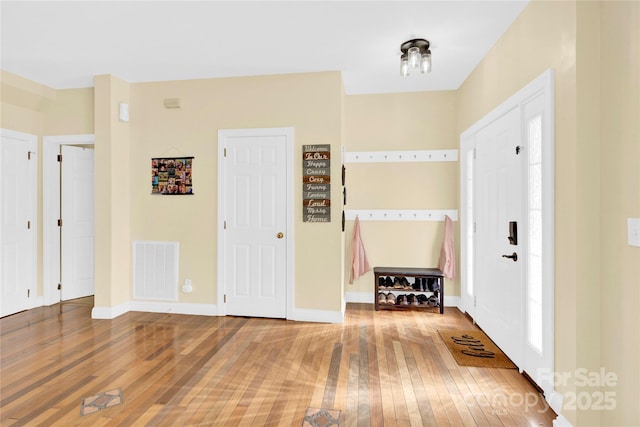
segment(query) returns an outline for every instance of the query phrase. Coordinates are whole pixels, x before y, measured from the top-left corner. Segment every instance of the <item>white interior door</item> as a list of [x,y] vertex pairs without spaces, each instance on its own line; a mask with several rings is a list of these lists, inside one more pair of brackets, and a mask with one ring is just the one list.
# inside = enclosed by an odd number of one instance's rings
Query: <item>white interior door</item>
[[61,216],[62,220],[61,235],[62,248],[61,255],[61,300],[66,301],[72,299],[94,295],[94,210],[93,206],[94,152],[93,148],[86,148],[67,145],[62,145],[61,150],[62,155],[61,178]]
[[4,316],[30,308],[36,295],[37,243],[37,220],[36,155],[35,151],[36,143],[35,137],[2,130],[0,160],[1,169],[0,178],[0,200],[1,204],[0,219],[1,260],[0,267],[1,292],[0,315]]
[[[478,324],[517,365],[521,367],[522,357],[524,270],[526,260],[521,250],[523,225],[522,218],[523,194],[521,180],[524,155],[520,151],[520,116],[519,109],[513,109],[488,125],[476,133],[476,164],[477,172],[475,183],[477,196],[475,201],[476,219],[476,231],[475,248],[477,279],[475,283],[476,296],[475,319]],[[510,223],[518,224],[519,229],[517,246],[510,243]]]
[[224,232],[224,278],[226,314],[260,317],[286,318],[287,312],[287,240],[291,238],[288,234],[287,169],[287,148],[290,136],[270,132],[266,130],[242,130],[237,132],[227,131],[219,136],[219,143],[223,144],[226,154],[224,158],[224,210],[223,214]]

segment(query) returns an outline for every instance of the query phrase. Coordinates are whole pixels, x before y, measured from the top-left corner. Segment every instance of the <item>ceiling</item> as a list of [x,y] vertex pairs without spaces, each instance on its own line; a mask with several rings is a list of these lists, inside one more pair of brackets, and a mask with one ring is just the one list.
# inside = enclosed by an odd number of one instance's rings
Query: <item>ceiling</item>
[[[95,75],[112,74],[131,82],[137,82],[327,71],[342,71],[346,94],[357,94],[447,90],[456,90],[528,3],[520,0],[482,1],[138,1],[117,2],[77,1],[2,1],[0,5],[1,29],[1,65],[2,69],[56,89],[91,87]],[[399,75],[400,43],[417,36],[431,41],[433,71],[426,76],[416,72],[404,78]]]

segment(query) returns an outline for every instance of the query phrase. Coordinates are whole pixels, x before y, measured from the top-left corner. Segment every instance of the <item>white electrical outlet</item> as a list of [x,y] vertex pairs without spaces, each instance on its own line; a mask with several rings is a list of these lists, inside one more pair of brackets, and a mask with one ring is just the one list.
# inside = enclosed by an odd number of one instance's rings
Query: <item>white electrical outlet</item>
[[184,283],[182,287],[182,291],[185,293],[191,293],[193,289],[192,288],[192,284],[191,279],[185,279]]
[[640,218],[627,218],[628,228],[628,245],[633,246],[640,247]]

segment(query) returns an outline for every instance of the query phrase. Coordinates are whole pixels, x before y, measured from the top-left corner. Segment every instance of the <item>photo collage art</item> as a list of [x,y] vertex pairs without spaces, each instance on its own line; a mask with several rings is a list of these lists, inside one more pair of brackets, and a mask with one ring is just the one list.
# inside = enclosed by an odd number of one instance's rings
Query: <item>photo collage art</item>
[[193,194],[192,167],[193,157],[176,157],[172,158],[152,158],[152,194],[165,195],[188,195]]

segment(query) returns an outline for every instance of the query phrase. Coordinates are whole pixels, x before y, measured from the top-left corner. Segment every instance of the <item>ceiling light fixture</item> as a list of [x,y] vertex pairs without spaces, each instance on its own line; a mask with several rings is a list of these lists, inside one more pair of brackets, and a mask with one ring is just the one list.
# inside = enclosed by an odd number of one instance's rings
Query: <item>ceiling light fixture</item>
[[411,68],[420,68],[421,73],[430,73],[432,65],[431,60],[430,41],[423,39],[412,39],[401,44],[401,65],[400,72],[403,77],[408,76]]

